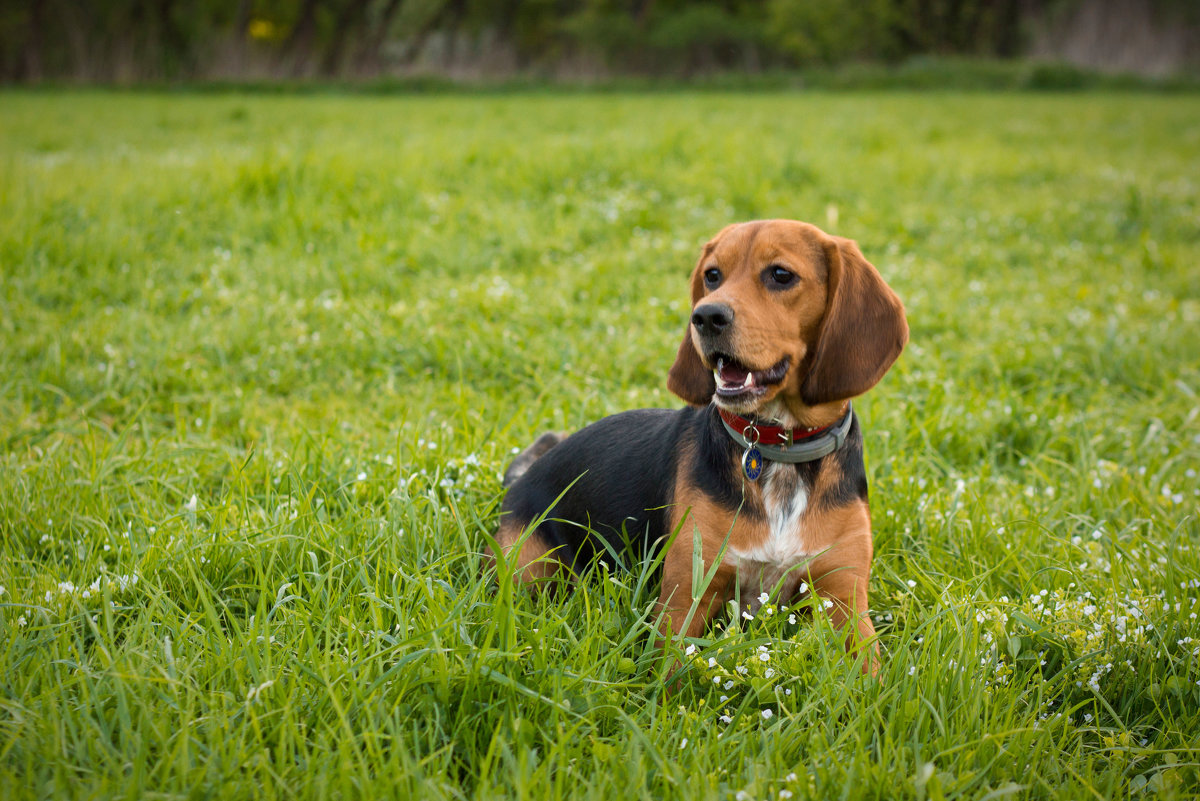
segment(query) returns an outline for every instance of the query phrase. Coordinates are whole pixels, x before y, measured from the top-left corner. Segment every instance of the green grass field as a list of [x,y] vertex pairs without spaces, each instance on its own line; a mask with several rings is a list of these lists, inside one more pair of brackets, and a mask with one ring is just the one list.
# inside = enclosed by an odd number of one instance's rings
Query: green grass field
[[[1200,772],[1200,97],[1127,94],[651,94],[398,97],[88,94],[0,95],[0,796],[69,797],[858,799],[1196,797]],[[573,428],[626,408],[677,405],[664,383],[687,317],[686,278],[703,241],[731,220],[798,217],[855,240],[907,303],[913,341],[884,381],[858,404],[865,429],[876,543],[872,603],[885,660],[877,683],[839,657],[838,634],[778,604],[698,640],[679,691],[665,697],[650,629],[656,592],[650,571],[594,575],[559,600],[513,595],[478,575],[509,454],[545,429]]]

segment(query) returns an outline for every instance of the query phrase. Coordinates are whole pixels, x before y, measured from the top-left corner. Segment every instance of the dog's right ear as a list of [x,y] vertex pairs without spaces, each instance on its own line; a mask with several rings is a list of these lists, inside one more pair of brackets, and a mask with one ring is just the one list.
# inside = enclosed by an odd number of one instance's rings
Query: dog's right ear
[[[704,366],[693,342],[691,322],[689,318],[674,364],[669,370],[667,384],[669,390],[691,405],[704,406],[709,404],[716,390],[716,382],[711,370]],[[693,309],[703,296],[704,289],[702,275],[707,261],[722,235],[734,225],[726,227],[705,245],[699,260],[691,275],[691,306]]]
[[707,406],[716,391],[716,384],[713,372],[704,366],[693,344],[691,337],[691,326],[689,322],[673,365],[669,370],[667,383],[668,389],[688,403],[695,406]]

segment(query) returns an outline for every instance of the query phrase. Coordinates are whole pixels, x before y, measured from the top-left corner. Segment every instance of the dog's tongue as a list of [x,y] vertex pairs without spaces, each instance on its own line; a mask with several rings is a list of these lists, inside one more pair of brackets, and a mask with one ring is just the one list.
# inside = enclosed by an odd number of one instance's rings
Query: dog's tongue
[[727,363],[723,359],[719,361],[718,372],[721,383],[726,386],[740,387],[746,384],[750,371],[742,365],[734,363]]

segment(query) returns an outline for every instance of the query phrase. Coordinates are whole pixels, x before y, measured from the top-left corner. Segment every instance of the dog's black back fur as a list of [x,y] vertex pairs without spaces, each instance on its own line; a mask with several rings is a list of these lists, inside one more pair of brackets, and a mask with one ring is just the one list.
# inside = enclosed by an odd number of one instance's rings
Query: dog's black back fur
[[[664,534],[681,442],[694,440],[705,425],[703,410],[688,408],[679,410],[645,409],[624,412],[602,419],[578,431],[545,452],[514,481],[504,500],[501,514],[512,515],[524,525],[546,512],[546,520],[537,528],[547,547],[555,550],[555,558],[576,570],[584,566],[605,548],[588,537],[587,528],[603,538],[618,553],[627,552],[626,537],[637,559],[649,553],[655,540]],[[600,557],[612,564],[606,552]],[[566,491],[556,505],[554,500]]]
[[[746,502],[739,466],[742,451],[723,429],[714,405],[703,408],[688,407],[678,410],[647,409],[624,412],[603,419],[554,444],[546,440],[536,454],[523,452],[516,460],[524,470],[513,480],[501,509],[524,526],[546,512],[546,520],[537,528],[547,548],[555,549],[555,558],[577,571],[598,556],[611,565],[609,550],[587,533],[589,529],[602,538],[614,552],[644,558],[667,534],[667,507],[671,504],[681,453],[689,452],[687,482],[721,505],[751,519],[762,519],[765,513],[758,501]],[[792,466],[810,492],[820,464],[830,458],[840,462],[840,480],[825,497],[811,498],[815,504],[843,504],[852,498],[866,499],[867,487],[862,455],[862,436],[858,421],[854,418],[844,447],[824,459]]]

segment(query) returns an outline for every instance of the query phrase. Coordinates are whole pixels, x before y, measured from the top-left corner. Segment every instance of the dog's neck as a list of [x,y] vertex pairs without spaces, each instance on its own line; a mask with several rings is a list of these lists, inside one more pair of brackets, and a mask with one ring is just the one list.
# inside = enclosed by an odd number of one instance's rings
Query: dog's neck
[[773,423],[786,428],[820,428],[832,425],[844,417],[848,401],[840,401],[814,406],[807,406],[800,403],[789,405],[779,396],[769,401],[753,414],[754,418]]

